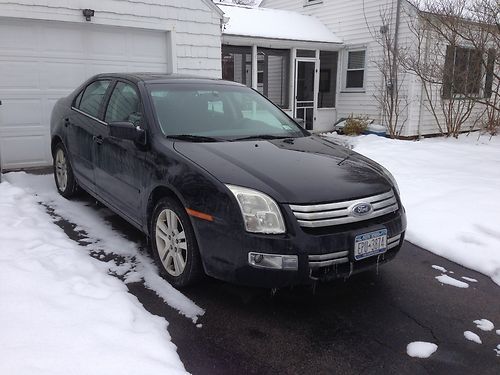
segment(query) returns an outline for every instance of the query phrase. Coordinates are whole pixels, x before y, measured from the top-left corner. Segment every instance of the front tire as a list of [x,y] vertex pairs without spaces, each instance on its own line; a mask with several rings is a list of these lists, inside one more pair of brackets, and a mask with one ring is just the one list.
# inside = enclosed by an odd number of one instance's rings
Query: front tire
[[53,169],[56,186],[59,193],[64,197],[68,199],[72,198],[77,192],[78,188],[68,156],[66,149],[62,143],[58,143],[54,150],[53,165]]
[[161,199],[156,205],[154,209],[151,224],[150,233],[153,253],[155,260],[159,266],[161,275],[175,287],[180,288],[193,284],[200,279],[203,274],[203,270],[197,243],[191,223],[185,209],[179,202],[171,198],[167,197]]

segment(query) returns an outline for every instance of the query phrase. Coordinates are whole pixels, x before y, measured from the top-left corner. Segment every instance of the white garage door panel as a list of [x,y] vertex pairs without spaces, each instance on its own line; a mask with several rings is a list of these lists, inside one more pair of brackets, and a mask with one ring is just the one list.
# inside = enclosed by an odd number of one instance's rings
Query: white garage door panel
[[43,135],[29,135],[27,136],[17,135],[12,137],[4,136],[0,139],[0,146],[2,151],[2,155],[10,155],[9,159],[8,168],[14,168],[33,167],[47,164],[46,158],[39,152],[41,144],[45,144],[47,137]]
[[[34,62],[28,62],[16,60],[0,60],[0,92],[7,90],[38,89],[39,89],[39,85],[38,64]],[[0,55],[2,52],[0,49]]]
[[[64,92],[72,91],[82,83],[88,75],[86,72],[85,64],[80,63],[62,62],[48,62],[42,64],[41,69],[42,73],[40,78],[41,82],[41,86],[50,91],[53,90],[61,90]],[[55,81],[54,77],[60,77]]]
[[0,149],[2,165],[6,168],[18,168],[51,164],[50,145],[50,114],[56,101],[69,93],[86,79],[97,73],[144,71],[163,72],[167,71],[167,32],[118,27],[112,27],[90,24],[77,24],[45,21],[0,19],[0,99],[4,103],[0,108]]
[[42,111],[42,99],[8,99],[3,101],[0,117],[2,121],[2,131],[8,128],[17,128],[23,125],[33,125],[42,128],[44,127],[40,124],[40,114]]

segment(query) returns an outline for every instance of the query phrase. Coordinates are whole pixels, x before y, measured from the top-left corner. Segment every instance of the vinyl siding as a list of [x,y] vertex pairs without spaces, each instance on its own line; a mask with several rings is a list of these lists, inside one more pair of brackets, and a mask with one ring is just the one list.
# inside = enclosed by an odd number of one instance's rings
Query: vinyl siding
[[214,6],[202,0],[89,0],[84,2],[64,0],[16,0],[0,5],[0,17],[30,18],[82,23],[86,22],[82,14],[82,8],[88,8],[96,10],[91,22],[99,24],[169,31],[173,31],[175,44],[173,51],[178,72],[213,77],[221,77],[221,32],[220,25],[222,16]]
[[[349,1],[333,0],[325,0],[310,5],[304,0],[264,0],[260,6],[272,8],[291,10],[314,16],[318,18],[337,35],[342,38],[346,46],[339,56],[340,81],[338,82],[337,113],[338,118],[354,114],[366,115],[378,121],[382,121],[380,107],[374,96],[379,95],[382,82],[382,76],[374,62],[380,59],[383,50],[374,39],[369,29],[378,30],[382,24],[380,13],[382,9],[392,10],[393,20],[389,27],[393,31],[395,26],[396,0],[353,0]],[[409,104],[402,115],[406,120],[401,136],[413,136],[440,133],[437,124],[433,116],[426,108],[426,103],[421,91],[422,86],[418,78],[411,74],[403,74],[399,77],[402,82],[400,95]],[[366,47],[366,53],[365,88],[364,92],[344,92],[347,58],[346,54],[349,49],[354,49]],[[410,20],[416,16],[416,12],[407,1],[403,0],[399,33],[399,48],[411,48],[414,38],[408,25]],[[484,108],[478,105],[465,125],[464,129],[470,128]]]

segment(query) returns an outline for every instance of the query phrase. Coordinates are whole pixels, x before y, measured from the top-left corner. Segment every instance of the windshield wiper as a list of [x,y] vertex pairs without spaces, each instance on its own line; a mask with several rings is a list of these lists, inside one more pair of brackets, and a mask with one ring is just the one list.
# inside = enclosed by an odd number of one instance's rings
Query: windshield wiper
[[168,135],[167,138],[172,139],[189,141],[196,142],[220,142],[225,141],[225,140],[217,138],[205,136],[186,134],[181,134],[177,135]]
[[255,135],[238,138],[231,140],[234,141],[246,140],[257,139],[265,139],[263,140],[270,139],[278,139],[291,138],[290,136],[286,136],[282,135],[281,136],[268,134],[261,134],[259,135]]

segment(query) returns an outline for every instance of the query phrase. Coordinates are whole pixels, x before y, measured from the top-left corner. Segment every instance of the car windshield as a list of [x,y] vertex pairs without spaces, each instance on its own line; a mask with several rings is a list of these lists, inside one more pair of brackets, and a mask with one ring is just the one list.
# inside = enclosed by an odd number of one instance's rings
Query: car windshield
[[164,134],[169,137],[193,141],[211,141],[247,139],[266,139],[300,137],[308,134],[280,110],[265,98],[252,90],[244,87],[221,84],[195,84],[159,83],[149,85],[149,90],[154,106],[156,117]]

